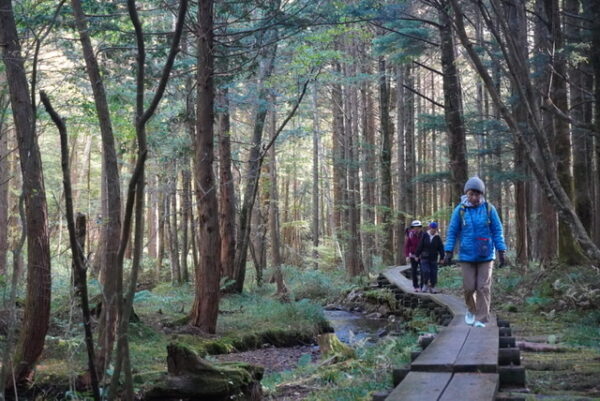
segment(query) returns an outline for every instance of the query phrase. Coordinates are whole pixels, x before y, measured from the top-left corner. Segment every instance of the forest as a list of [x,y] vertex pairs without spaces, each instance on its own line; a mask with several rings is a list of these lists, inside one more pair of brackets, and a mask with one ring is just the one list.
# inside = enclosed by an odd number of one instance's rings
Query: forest
[[394,269],[409,275],[415,256],[406,248],[414,226],[432,227],[446,243],[455,217],[468,224],[461,209],[471,177],[480,177],[488,215],[498,219],[506,247],[492,246],[491,324],[509,319],[520,356],[516,362],[528,382],[512,389],[500,373],[500,399],[600,400],[600,1],[589,0],[0,0],[0,374],[0,400],[383,400],[398,383],[395,371],[425,351],[424,338],[440,335],[452,317],[427,299],[463,298],[464,270],[458,252],[447,249],[440,256],[436,298],[414,283],[410,297],[382,281]]

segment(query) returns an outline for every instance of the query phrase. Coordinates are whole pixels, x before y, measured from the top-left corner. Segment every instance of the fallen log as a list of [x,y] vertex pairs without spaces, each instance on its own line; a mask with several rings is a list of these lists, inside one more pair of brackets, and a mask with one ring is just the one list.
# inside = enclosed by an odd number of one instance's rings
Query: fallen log
[[159,379],[150,390],[145,393],[143,399],[147,401],[172,401],[177,400],[196,401],[224,401],[233,399],[247,401],[258,401],[263,397],[260,382],[264,372],[264,368],[243,363],[227,363],[213,364],[197,356],[193,351],[186,347],[178,344],[170,344],[166,347],[168,352],[167,363],[168,373]]

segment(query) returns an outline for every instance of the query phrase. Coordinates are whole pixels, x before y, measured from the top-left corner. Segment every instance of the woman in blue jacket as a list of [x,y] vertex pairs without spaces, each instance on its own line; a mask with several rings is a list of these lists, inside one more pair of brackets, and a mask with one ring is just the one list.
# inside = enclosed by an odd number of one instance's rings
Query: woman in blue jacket
[[484,199],[485,185],[479,177],[472,177],[465,183],[464,190],[465,194],[461,198],[461,203],[454,209],[447,232],[445,251],[444,264],[450,264],[456,243],[460,240],[460,247],[458,260],[462,270],[464,295],[467,308],[465,316],[465,322],[476,327],[485,327],[485,323],[488,322],[491,296],[491,279],[496,250],[498,251],[499,267],[504,266],[506,246],[503,234],[503,228],[496,209]]

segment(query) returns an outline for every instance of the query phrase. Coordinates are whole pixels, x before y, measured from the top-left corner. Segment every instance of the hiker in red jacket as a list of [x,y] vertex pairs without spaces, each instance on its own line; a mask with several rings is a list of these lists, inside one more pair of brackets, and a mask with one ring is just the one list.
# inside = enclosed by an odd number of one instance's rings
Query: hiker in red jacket
[[406,256],[406,262],[411,264],[411,273],[413,284],[414,292],[420,292],[421,286],[419,282],[419,259],[416,254],[417,248],[421,240],[422,234],[422,223],[418,220],[414,220],[411,224],[410,229],[407,229],[405,237],[404,252]]

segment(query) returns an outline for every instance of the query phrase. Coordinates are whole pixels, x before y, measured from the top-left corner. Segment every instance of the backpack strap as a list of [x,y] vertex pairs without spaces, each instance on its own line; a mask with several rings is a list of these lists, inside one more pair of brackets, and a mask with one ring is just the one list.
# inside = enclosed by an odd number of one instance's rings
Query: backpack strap
[[[464,218],[466,211],[466,207],[465,205],[461,203],[459,212],[461,220],[461,227],[465,225],[466,225],[465,216]],[[491,207],[490,203],[486,201],[485,204],[486,205],[487,219],[488,226],[491,226],[492,222],[491,221]]]

